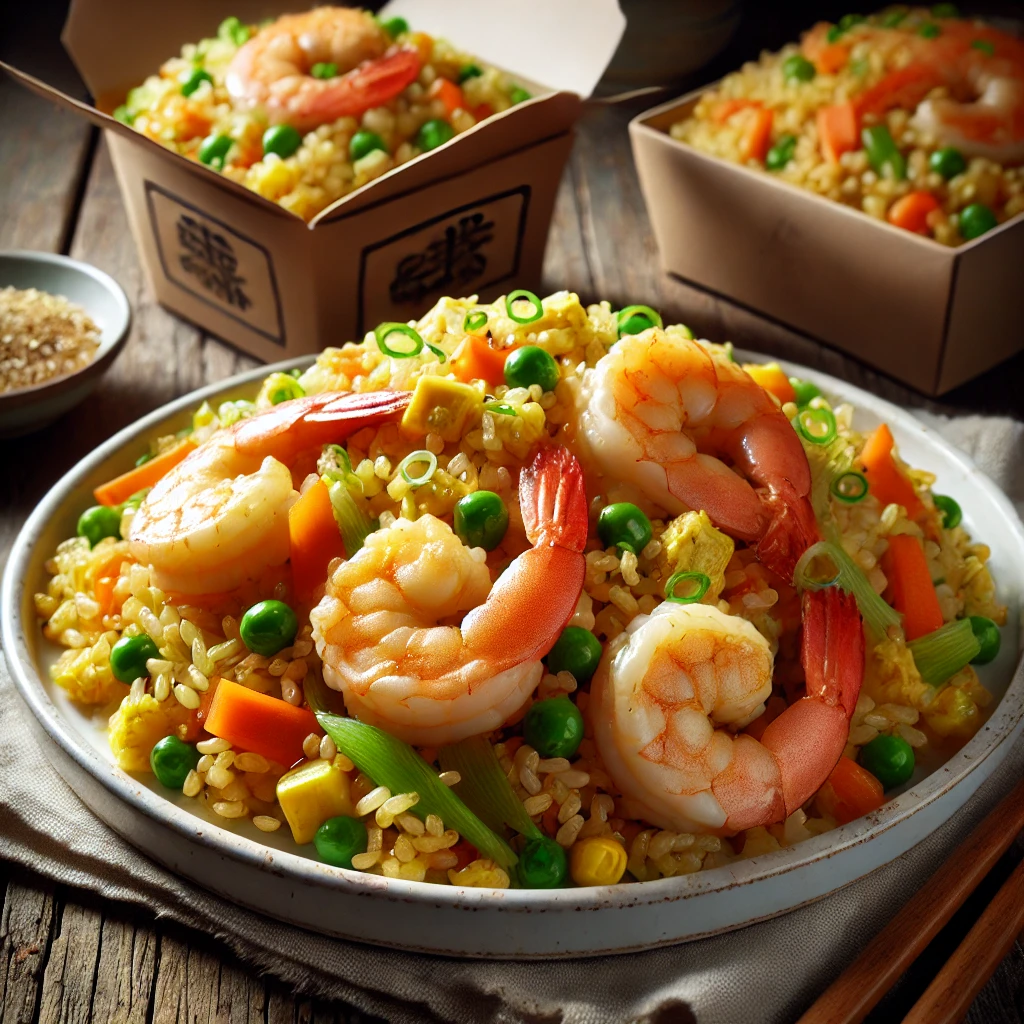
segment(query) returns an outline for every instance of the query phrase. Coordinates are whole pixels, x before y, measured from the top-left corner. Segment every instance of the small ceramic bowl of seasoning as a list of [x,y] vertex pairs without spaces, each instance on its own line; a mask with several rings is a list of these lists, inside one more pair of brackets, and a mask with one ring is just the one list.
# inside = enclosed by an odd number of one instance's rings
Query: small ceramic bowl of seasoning
[[111,276],[85,263],[61,255],[39,252],[0,252],[0,436],[14,436],[42,428],[85,399],[122,348],[131,326],[131,309],[124,291]]

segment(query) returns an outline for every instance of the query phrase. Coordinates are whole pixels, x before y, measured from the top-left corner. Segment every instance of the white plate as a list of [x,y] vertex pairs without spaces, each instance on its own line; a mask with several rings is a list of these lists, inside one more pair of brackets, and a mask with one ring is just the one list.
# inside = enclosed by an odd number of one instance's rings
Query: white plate
[[786,370],[857,406],[856,426],[867,429],[883,419],[890,424],[906,460],[937,474],[936,490],[955,496],[963,508],[965,527],[991,547],[993,572],[1000,597],[1011,608],[999,658],[981,671],[983,681],[999,700],[983,728],[961,751],[874,814],[793,847],[714,870],[647,883],[554,891],[465,889],[396,880],[329,867],[308,856],[313,847],[297,848],[287,835],[259,833],[248,823],[232,828],[197,813],[195,801],[177,800],[151,778],[133,778],[113,765],[104,734],[105,714],[85,716],[49,681],[46,669],[56,652],[42,637],[30,599],[45,583],[44,564],[58,541],[73,534],[78,513],[91,503],[91,487],[130,466],[150,437],[183,426],[201,401],[247,396],[273,367],[263,367],[181,398],[118,433],[56,484],[27,521],[13,547],[0,590],[0,634],[17,687],[30,708],[33,723],[59,771],[89,807],[120,834],[159,862],[220,894],[278,918],[325,932],[379,944],[460,956],[521,958],[620,952],[674,943],[737,927],[794,909],[861,877],[918,843],[966,802],[1006,755],[1024,723],[1024,673],[1020,669],[1020,611],[1024,586],[1024,529],[1006,497],[966,458],[905,411],[829,376],[789,364]]

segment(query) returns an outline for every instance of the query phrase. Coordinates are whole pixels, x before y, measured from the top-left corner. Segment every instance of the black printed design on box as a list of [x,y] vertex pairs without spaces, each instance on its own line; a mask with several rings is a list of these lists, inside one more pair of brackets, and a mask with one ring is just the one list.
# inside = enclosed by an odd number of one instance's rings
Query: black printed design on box
[[150,181],[144,183],[151,224],[164,276],[175,285],[272,342],[283,346],[285,342],[278,290],[271,257],[266,248]]
[[482,293],[497,283],[513,279],[518,272],[531,190],[528,185],[481,199],[434,217],[362,250],[359,292],[359,333],[388,320],[420,317],[432,303],[443,296]]

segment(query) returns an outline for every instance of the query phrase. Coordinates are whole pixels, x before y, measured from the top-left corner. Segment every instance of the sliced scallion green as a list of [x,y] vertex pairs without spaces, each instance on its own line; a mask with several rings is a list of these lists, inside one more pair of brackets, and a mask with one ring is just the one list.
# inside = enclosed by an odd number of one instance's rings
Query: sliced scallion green
[[[535,293],[525,289],[519,289],[510,293],[506,299],[506,312],[510,319],[519,324],[527,324],[540,319],[544,312],[541,300]],[[532,307],[530,314],[524,317],[519,316],[514,310],[515,302],[525,301],[530,303]]]
[[[665,586],[666,600],[684,604],[699,602],[706,594],[710,586],[711,581],[707,574],[694,571],[681,571],[670,576]],[[681,584],[690,584],[690,592],[680,595],[675,592]]]
[[[424,346],[424,341],[417,331],[406,324],[395,322],[388,322],[378,326],[375,331],[375,335],[379,349],[384,354],[394,358],[409,358],[419,355]],[[406,349],[394,349],[388,343],[389,337],[396,334],[402,335],[412,341],[412,348]]]
[[625,335],[636,335],[652,327],[663,327],[663,321],[660,315],[652,308],[646,305],[630,305],[619,311],[617,315],[617,331],[619,339]]
[[488,321],[488,314],[482,310],[476,310],[467,314],[464,320],[463,326],[463,330],[468,333],[474,332],[487,325]]
[[494,414],[512,416],[517,416],[518,412],[514,407],[507,403],[501,402],[490,402],[484,404],[483,408],[488,411]]
[[327,486],[335,518],[343,540],[346,556],[350,559],[361,549],[367,536],[378,528],[378,521],[369,517],[359,506],[345,482],[339,479],[332,480],[329,476],[324,475],[322,479]]
[[809,443],[822,446],[831,444],[837,436],[837,426],[835,418],[831,411],[825,408],[813,408],[809,407],[799,411],[794,421],[798,433]]
[[938,685],[946,681],[972,661],[981,650],[981,645],[973,630],[970,618],[949,622],[930,633],[907,644],[923,681],[932,685]]
[[427,348],[436,355],[441,363],[445,363],[447,360],[447,354],[439,347],[427,342],[425,342]]
[[[403,479],[413,487],[418,487],[427,483],[433,476],[437,469],[437,458],[434,453],[425,449],[414,451],[408,455],[399,463],[398,470]],[[419,464],[426,464],[427,468],[421,473],[414,476],[409,471],[410,467]]]
[[839,500],[847,504],[854,504],[864,499],[868,493],[868,483],[866,478],[862,473],[851,470],[842,474],[834,479],[831,486],[831,493]]

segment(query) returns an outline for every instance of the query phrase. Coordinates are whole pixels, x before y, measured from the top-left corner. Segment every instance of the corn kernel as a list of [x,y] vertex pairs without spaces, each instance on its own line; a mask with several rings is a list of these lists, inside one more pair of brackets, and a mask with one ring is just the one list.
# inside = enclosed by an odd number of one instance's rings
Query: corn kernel
[[311,843],[321,823],[333,817],[353,814],[349,776],[330,761],[319,759],[308,763],[282,776],[277,785],[277,798],[297,844]]
[[612,885],[620,881],[625,871],[627,863],[627,853],[623,846],[615,839],[602,836],[593,836],[575,843],[571,850],[570,861],[570,870],[573,880],[580,886]]

